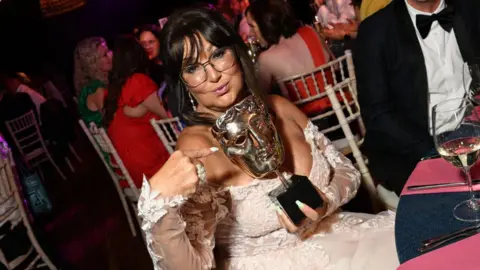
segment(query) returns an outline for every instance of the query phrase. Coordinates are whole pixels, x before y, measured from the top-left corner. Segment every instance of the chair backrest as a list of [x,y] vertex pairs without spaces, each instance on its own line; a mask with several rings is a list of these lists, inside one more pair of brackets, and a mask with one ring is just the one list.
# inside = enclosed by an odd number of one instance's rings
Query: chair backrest
[[14,187],[12,185],[10,178],[14,179],[13,178],[13,175],[9,159],[5,158],[6,159],[0,158],[0,204],[1,204],[12,196],[14,191]]
[[176,143],[180,134],[184,127],[183,123],[182,123],[178,117],[173,118],[158,120],[151,118],[150,122],[160,139],[170,154],[175,151]]
[[[367,190],[371,196],[376,197],[376,187],[372,178],[366,165],[367,162],[361,152],[360,147],[363,142],[365,132],[361,133],[361,139],[359,140],[354,136],[350,127],[350,123],[356,120],[359,122],[359,126],[363,126],[363,122],[360,115],[360,109],[356,100],[356,96],[355,95],[353,101],[348,101],[345,99],[338,99],[339,93],[342,98],[345,94],[346,89],[351,89],[350,87],[346,87],[342,84],[338,84],[337,86],[333,87],[329,85],[326,88],[326,92],[332,104],[333,109],[338,119],[339,124],[348,142],[348,145],[351,150],[357,166],[360,171]],[[346,111],[348,116],[344,115]]]
[[348,79],[352,81],[354,95],[356,95],[356,82],[351,50],[346,50],[344,56],[338,58],[326,64],[307,72],[281,79],[277,81],[284,95],[306,113],[307,115],[318,114],[327,109],[331,108],[330,102],[326,96],[325,89],[326,85],[336,85]]
[[42,135],[37,121],[34,113],[32,109],[30,111],[19,117],[5,122],[8,130],[15,143],[16,146],[20,152],[24,157],[34,150],[41,149],[46,151],[46,149]]
[[[131,176],[122,161],[106,132],[104,128],[97,127],[95,123],[91,122],[89,129],[83,120],[79,120],[80,125],[94,147],[97,153],[100,157],[104,163],[111,176],[115,178],[114,180],[120,181],[121,180],[127,181],[128,185],[132,190],[134,196],[138,199],[139,197],[139,193],[138,189],[134,183]],[[106,161],[105,158],[104,153],[111,157]]]
[[[0,158],[0,205],[7,203],[10,209],[9,209],[0,216],[0,225],[7,220],[11,220],[12,224],[16,224],[22,220],[19,218],[24,218],[28,223],[28,217],[25,211],[24,207],[23,202],[19,196],[14,175],[12,169],[12,165],[9,158]],[[13,215],[13,213],[18,210],[22,213],[19,215]],[[10,200],[14,200],[15,204],[11,204]]]
[[[293,100],[289,97],[300,109],[305,112],[314,123],[321,120],[336,114],[332,108],[332,102],[328,97],[325,89],[327,85],[331,85],[335,90],[338,99],[341,103],[341,109],[345,111],[349,116],[349,124],[354,120],[358,120],[359,136],[363,137],[365,133],[365,128],[360,117],[360,109],[358,105],[355,70],[351,51],[347,50],[344,56],[338,58],[332,61],[327,64],[314,69],[312,71],[297,75],[278,81],[278,82],[283,89],[289,89],[289,93],[294,92],[295,96]],[[328,126],[322,127],[321,132],[327,135],[342,128],[340,124],[332,124],[328,121]],[[357,135],[357,141],[364,142]]]

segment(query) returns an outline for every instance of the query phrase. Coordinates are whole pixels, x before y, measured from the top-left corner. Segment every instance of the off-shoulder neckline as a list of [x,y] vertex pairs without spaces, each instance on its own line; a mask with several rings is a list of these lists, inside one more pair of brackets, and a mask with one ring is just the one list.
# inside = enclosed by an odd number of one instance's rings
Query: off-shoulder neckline
[[[316,146],[313,136],[306,136],[310,133],[314,133],[318,132],[318,128],[310,121],[308,121],[307,125],[304,129],[305,140],[309,143],[311,149],[312,159],[312,163],[308,178],[311,180],[318,164],[315,161],[315,157],[319,154],[320,150]],[[256,186],[262,183],[271,183],[276,181],[280,184],[278,177],[270,179],[258,179],[252,178],[248,184],[244,185],[235,185],[237,186],[232,185],[223,187],[221,185],[211,182],[207,181],[206,185],[216,189],[220,191],[232,191],[246,189],[253,186]],[[284,176],[288,178],[293,173],[283,172]]]

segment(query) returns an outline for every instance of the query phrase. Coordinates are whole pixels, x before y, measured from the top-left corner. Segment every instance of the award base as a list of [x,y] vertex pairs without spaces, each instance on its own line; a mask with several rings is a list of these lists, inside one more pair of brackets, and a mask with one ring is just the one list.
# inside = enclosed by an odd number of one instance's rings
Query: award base
[[283,209],[293,223],[298,226],[306,217],[296,204],[297,200],[307,205],[313,209],[319,208],[323,206],[323,200],[307,176],[292,175],[288,182],[289,182],[288,188],[282,185],[269,193],[269,197]]

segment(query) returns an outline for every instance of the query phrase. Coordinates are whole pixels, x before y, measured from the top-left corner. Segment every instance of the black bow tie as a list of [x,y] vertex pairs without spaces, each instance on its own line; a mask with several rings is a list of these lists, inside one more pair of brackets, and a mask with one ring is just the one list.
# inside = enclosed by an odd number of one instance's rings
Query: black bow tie
[[430,15],[416,15],[416,25],[419,32],[422,38],[425,39],[429,34],[431,26],[434,21],[438,21],[440,25],[445,31],[450,32],[453,27],[453,19],[454,11],[453,7],[449,6],[440,12],[436,14]]

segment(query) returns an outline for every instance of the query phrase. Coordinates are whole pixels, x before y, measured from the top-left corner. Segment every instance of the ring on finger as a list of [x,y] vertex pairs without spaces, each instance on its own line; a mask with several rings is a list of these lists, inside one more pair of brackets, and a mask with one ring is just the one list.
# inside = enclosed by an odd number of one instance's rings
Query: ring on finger
[[199,177],[199,182],[202,183],[202,184],[206,182],[206,170],[202,162],[201,161],[197,161],[197,163],[195,165],[197,171],[198,179]]

